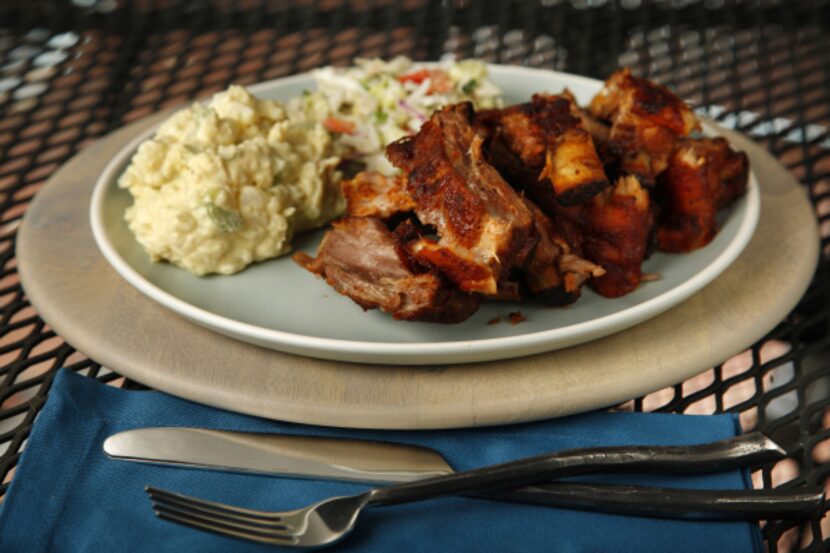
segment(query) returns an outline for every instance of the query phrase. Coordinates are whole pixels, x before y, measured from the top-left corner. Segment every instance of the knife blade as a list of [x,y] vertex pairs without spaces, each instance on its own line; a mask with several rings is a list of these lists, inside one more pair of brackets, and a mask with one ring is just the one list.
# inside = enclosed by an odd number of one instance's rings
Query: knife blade
[[157,427],[129,430],[109,436],[103,444],[104,451],[113,458],[167,465],[174,465],[239,472],[239,471],[307,478],[316,478],[376,483],[406,482],[453,473],[453,469],[439,453],[431,449],[414,445],[338,438],[267,434],[181,427]]

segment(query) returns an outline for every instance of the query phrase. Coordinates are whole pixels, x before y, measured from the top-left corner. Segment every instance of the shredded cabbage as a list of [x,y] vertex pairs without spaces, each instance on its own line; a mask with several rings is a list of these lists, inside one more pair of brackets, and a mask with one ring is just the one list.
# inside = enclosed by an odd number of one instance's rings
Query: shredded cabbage
[[402,137],[416,133],[435,110],[443,106],[464,101],[472,101],[476,108],[492,108],[502,106],[502,91],[489,80],[485,63],[477,60],[447,61],[436,64],[418,64],[405,57],[397,57],[389,61],[374,59],[357,59],[353,66],[345,68],[324,67],[313,72],[318,90],[306,93],[289,103],[289,109],[302,112],[309,120],[321,121],[342,148],[341,157],[365,163],[368,169],[391,174],[396,171],[385,158],[384,151],[386,145]]

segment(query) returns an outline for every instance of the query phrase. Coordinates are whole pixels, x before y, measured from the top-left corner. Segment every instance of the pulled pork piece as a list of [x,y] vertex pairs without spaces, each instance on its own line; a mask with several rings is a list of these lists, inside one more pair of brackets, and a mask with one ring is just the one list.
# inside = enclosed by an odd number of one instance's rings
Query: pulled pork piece
[[367,217],[371,216],[387,219],[397,214],[409,212],[415,208],[415,202],[406,191],[404,179],[399,176],[386,176],[377,172],[360,172],[353,178],[342,183],[343,192],[347,202],[347,213],[352,216]]
[[620,160],[620,168],[623,174],[636,175],[644,186],[652,187],[658,174],[667,167],[669,158],[674,150],[678,137],[687,135],[692,131],[699,128],[699,122],[690,108],[666,87],[642,78],[634,77],[629,69],[625,68],[612,74],[606,82],[604,87],[592,100],[589,111],[592,116],[612,123],[608,139],[608,147]]
[[490,159],[512,183],[530,192],[536,201],[544,205],[551,205],[555,201],[563,205],[573,205],[586,202],[609,184],[591,134],[585,129],[579,108],[570,95],[557,96],[538,94],[533,96],[531,103],[480,113],[479,118],[492,134],[487,148]]
[[649,253],[650,239],[654,222],[654,209],[648,193],[633,175],[619,178],[613,188],[605,190],[583,206],[571,208],[559,208],[557,224],[570,244],[587,259],[602,267],[606,273],[590,280],[590,286],[603,297],[620,297],[636,289],[641,280],[641,264]]
[[533,215],[539,240],[525,263],[520,269],[525,285],[532,294],[548,305],[559,306],[570,304],[579,298],[583,284],[592,277],[598,277],[606,273],[601,267],[574,254],[570,246],[559,233],[551,220],[531,200],[525,200]]
[[516,265],[521,264],[536,241],[531,214],[521,198],[483,158],[481,148],[483,137],[474,126],[472,105],[467,102],[446,107],[436,112],[415,136],[404,138],[387,146],[387,157],[406,174],[406,190],[416,203],[415,212],[420,222],[435,228],[438,238],[424,237],[409,244],[409,250],[416,260],[434,268],[458,285],[463,291],[494,295],[498,293],[498,283]]
[[431,272],[416,273],[411,266],[400,243],[379,219],[368,217],[347,217],[332,223],[332,229],[325,234],[315,259],[301,252],[294,255],[293,259],[304,268],[322,277],[338,292],[352,299],[365,310],[377,308],[392,314],[394,318],[401,320],[457,323],[465,320],[477,310],[480,303],[480,296],[465,293],[449,285],[441,276]]
[[707,245],[717,233],[717,212],[745,193],[748,179],[748,158],[744,153],[733,151],[724,138],[687,139],[682,140],[670,160],[667,170],[660,176],[655,193],[655,200],[660,208],[657,233],[659,249],[672,253],[687,252]]

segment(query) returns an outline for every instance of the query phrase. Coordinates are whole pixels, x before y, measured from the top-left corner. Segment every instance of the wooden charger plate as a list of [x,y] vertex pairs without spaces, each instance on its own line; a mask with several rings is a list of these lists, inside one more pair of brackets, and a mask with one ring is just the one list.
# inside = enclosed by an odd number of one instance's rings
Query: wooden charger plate
[[752,240],[735,262],[715,281],[678,306],[635,327],[601,339],[554,352],[500,361],[428,367],[345,363],[286,354],[237,341],[187,321],[137,291],[113,270],[97,249],[88,223],[92,188],[105,166],[126,144],[168,115],[169,111],[122,128],[85,149],[56,172],[28,209],[17,239],[18,270],[27,295],[43,319],[71,345],[102,364],[138,382],[186,399],[252,415],[310,424],[361,428],[422,429],[504,424],[565,415],[613,405],[681,381],[723,361],[753,344],[785,317],[802,297],[815,271],[819,250],[819,234],[812,206],[794,178],[766,151],[738,133],[721,130],[735,147],[747,152],[761,189],[761,217]]

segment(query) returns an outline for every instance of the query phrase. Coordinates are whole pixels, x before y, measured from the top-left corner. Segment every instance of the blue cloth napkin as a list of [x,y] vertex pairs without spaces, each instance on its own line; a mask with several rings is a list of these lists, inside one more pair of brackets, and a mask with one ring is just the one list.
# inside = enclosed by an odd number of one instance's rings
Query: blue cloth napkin
[[[158,425],[192,426],[299,434],[327,435],[413,443],[436,448],[459,470],[572,447],[637,443],[648,444],[693,444],[731,437],[738,431],[735,417],[598,412],[554,420],[512,426],[440,431],[362,431],[313,427],[265,420],[207,407],[153,391],[127,391],[109,387],[62,369],[56,376],[47,402],[37,419],[0,511],[0,552],[52,552],[263,552],[275,549],[206,533],[156,519],[143,489],[147,485],[253,508],[276,510],[298,507],[331,495],[359,493],[365,485],[326,482],[165,467],[108,459],[101,449],[106,437],[121,430]],[[639,552],[727,551],[734,553],[764,550],[757,525],[740,522],[686,522],[601,514],[462,498],[449,498],[364,511],[354,533],[331,550],[345,552],[474,551]],[[739,470],[714,475],[683,477],[652,475],[626,477],[626,481],[656,485],[740,489],[748,486],[748,473]]]

